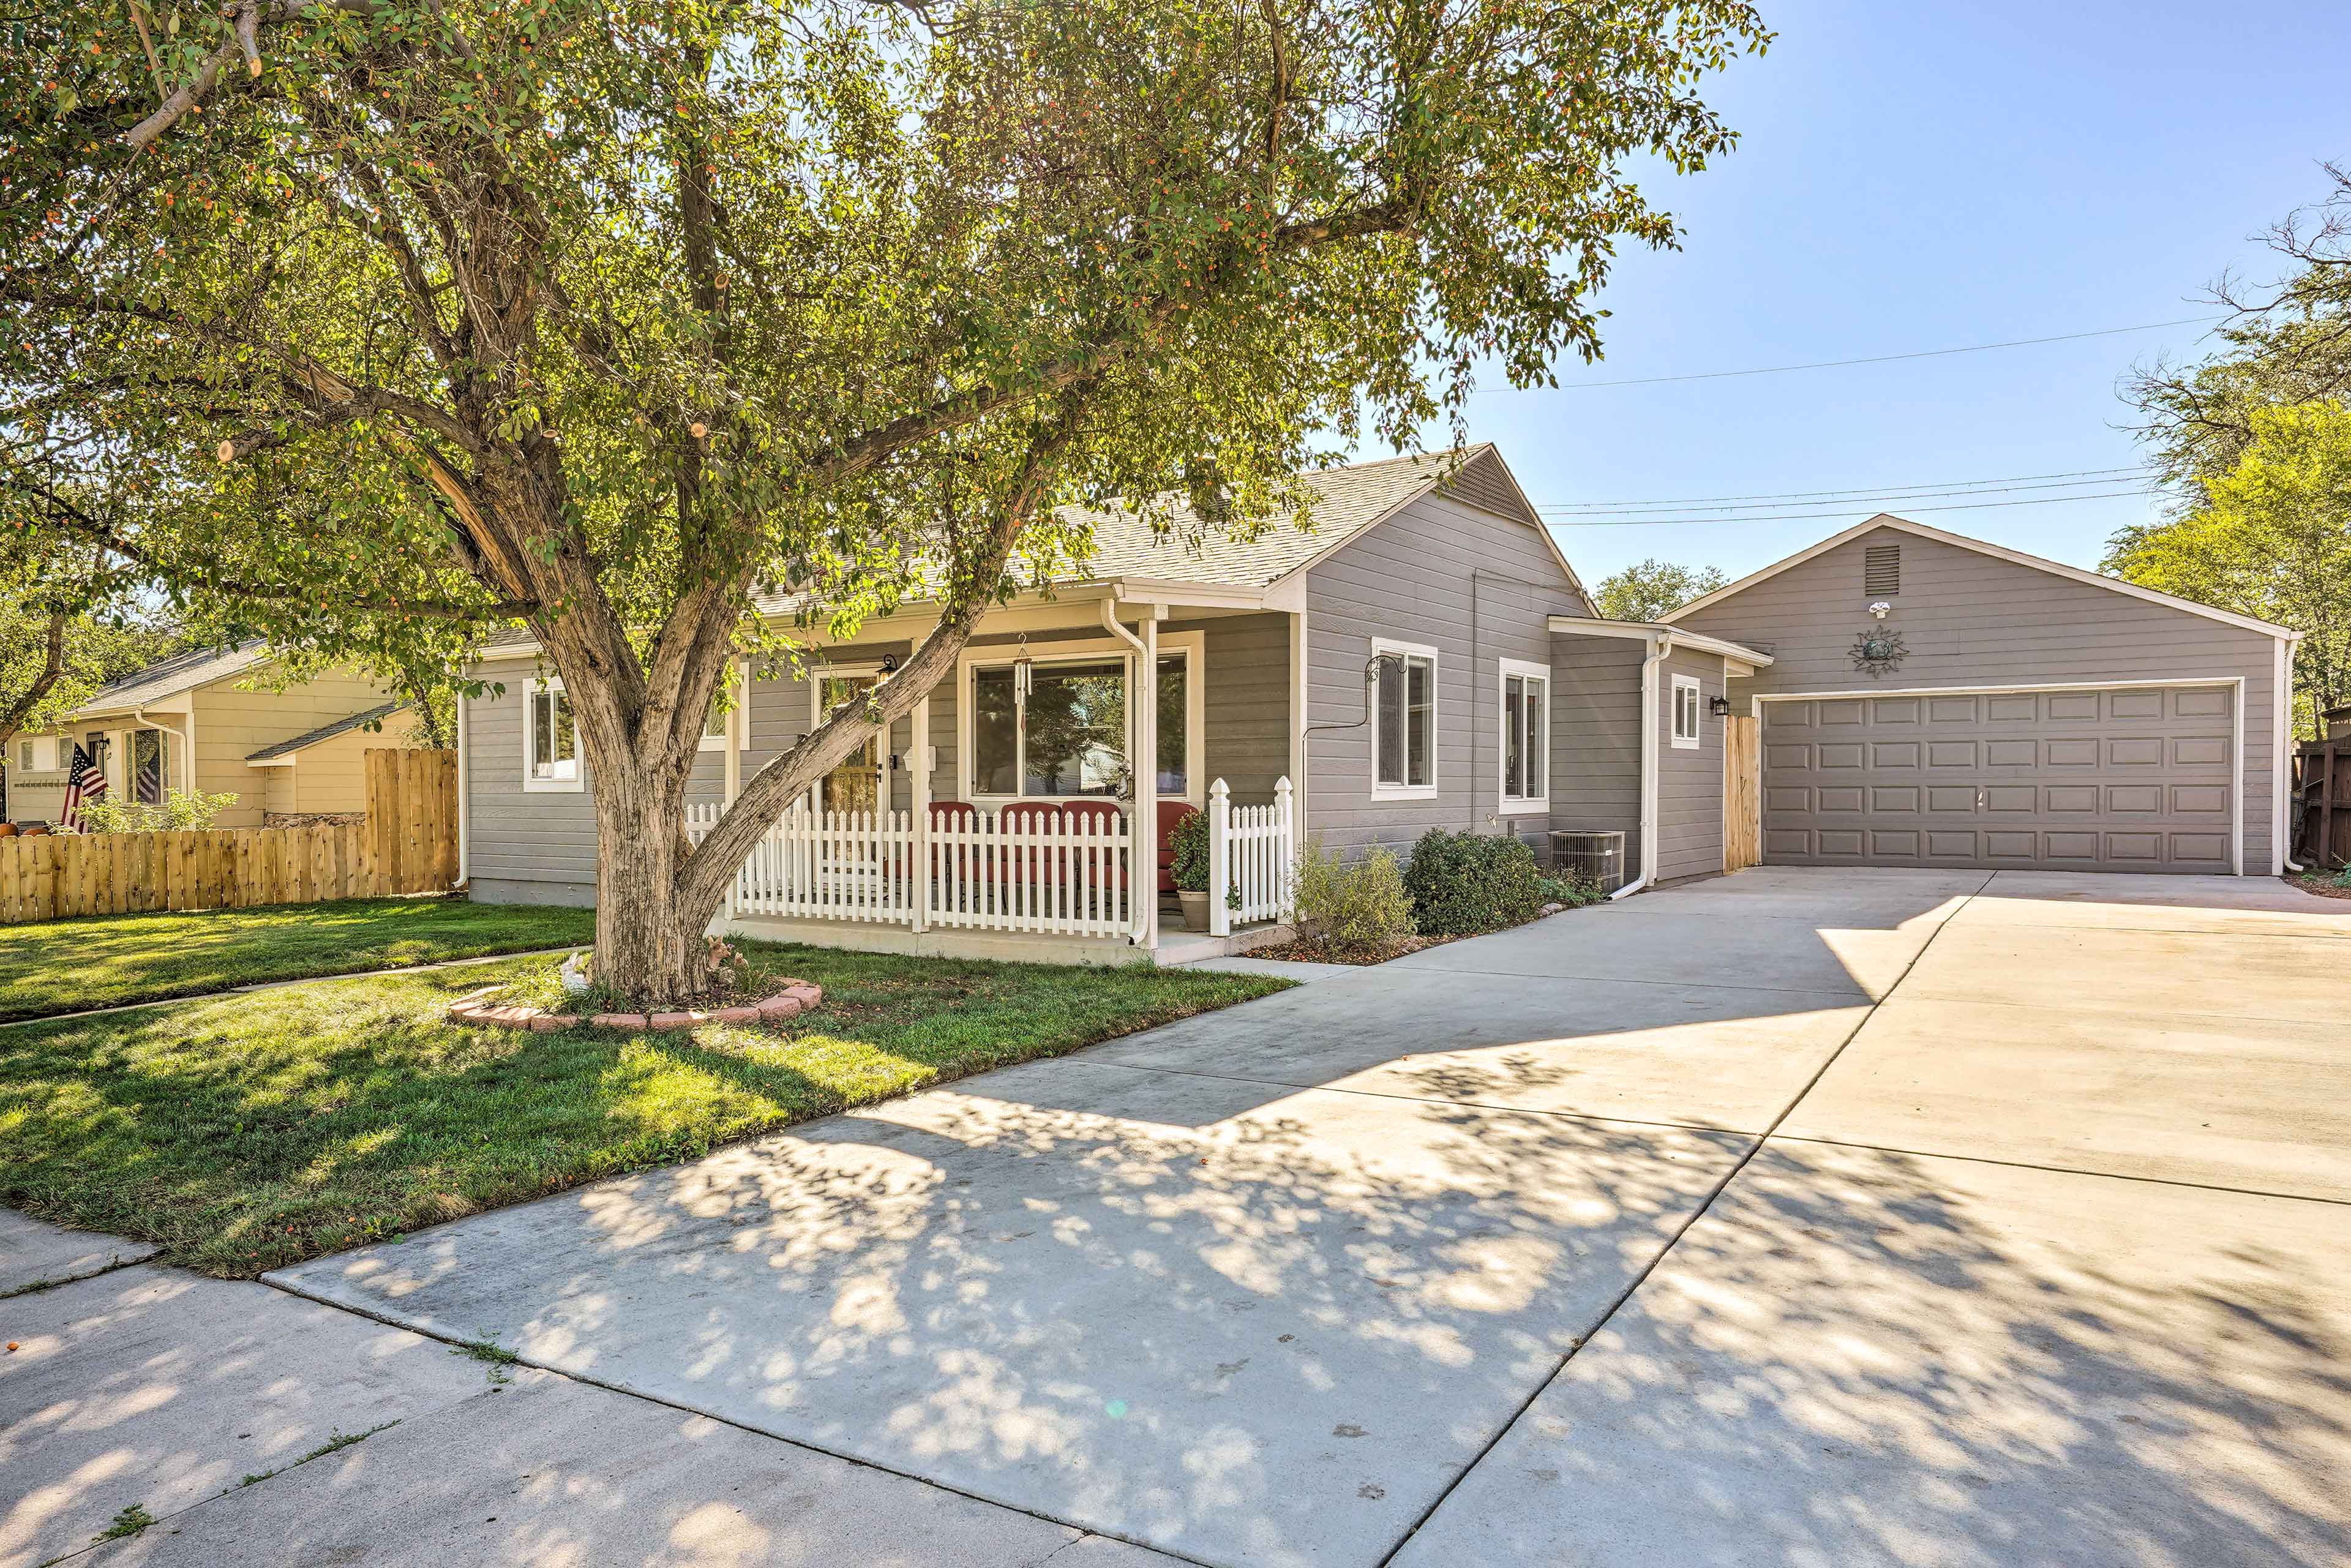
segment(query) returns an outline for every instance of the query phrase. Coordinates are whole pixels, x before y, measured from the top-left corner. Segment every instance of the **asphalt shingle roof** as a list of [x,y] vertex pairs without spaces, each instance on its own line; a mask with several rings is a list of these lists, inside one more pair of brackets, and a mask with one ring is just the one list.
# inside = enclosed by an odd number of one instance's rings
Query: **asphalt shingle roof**
[[250,763],[271,759],[295,752],[371,723],[383,719],[409,706],[405,702],[392,701],[345,717],[247,755],[246,760]]
[[239,674],[267,661],[265,647],[257,639],[229,649],[199,649],[174,655],[99,688],[78,711],[132,706],[165,700],[181,693]]

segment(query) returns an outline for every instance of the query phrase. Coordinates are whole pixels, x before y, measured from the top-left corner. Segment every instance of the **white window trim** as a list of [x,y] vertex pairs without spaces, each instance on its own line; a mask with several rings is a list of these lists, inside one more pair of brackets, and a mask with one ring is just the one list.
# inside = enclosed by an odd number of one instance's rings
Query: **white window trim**
[[534,677],[526,683],[522,719],[521,753],[522,787],[526,792],[582,792],[586,770],[584,755],[579,744],[576,714],[574,719],[574,773],[570,779],[542,779],[534,776],[535,725],[533,712],[537,698],[542,693],[563,693],[566,687],[560,676]]
[[[1504,815],[1539,814],[1549,811],[1552,772],[1550,754],[1552,711],[1550,692],[1552,673],[1547,664],[1505,658],[1499,660],[1495,691],[1497,727],[1496,775],[1498,781],[1498,810]],[[1507,759],[1509,737],[1504,720],[1507,709],[1507,682],[1513,676],[1541,684],[1543,702],[1540,742],[1542,757],[1542,791],[1538,795],[1514,796],[1508,793]]]
[[[1698,749],[1701,744],[1706,710],[1701,680],[1695,677],[1677,674],[1671,677],[1671,705],[1669,716],[1671,747],[1677,749]],[[1685,689],[1692,693],[1692,732],[1687,736],[1682,733],[1680,725],[1681,694]]]
[[[698,737],[697,748],[699,752],[725,752],[734,737],[737,714],[743,710],[739,699],[736,706],[729,707],[724,716],[721,730],[716,734],[707,733],[706,727],[708,717],[705,714],[705,730]],[[712,707],[716,706],[728,682],[723,679],[712,698]]]
[[1441,656],[1437,647],[1374,637],[1371,641],[1371,655],[1374,661],[1389,654],[1425,657],[1431,665],[1430,692],[1429,781],[1422,786],[1385,784],[1379,779],[1380,723],[1376,683],[1366,695],[1371,707],[1369,768],[1371,799],[1381,800],[1429,800],[1438,795],[1441,779]]
[[[959,654],[955,678],[956,799],[989,810],[1020,800],[1098,800],[1107,797],[1057,797],[975,792],[970,673],[976,667],[1007,666],[1024,655],[1038,664],[1099,662],[1108,654],[1126,660],[1130,696],[1129,724],[1131,747],[1136,656],[1123,643],[1096,639],[1033,644],[1023,651],[1016,645],[998,644],[966,649]],[[1161,632],[1157,641],[1161,658],[1181,654],[1186,660],[1186,793],[1179,798],[1205,810],[1207,786],[1205,739],[1205,632]],[[1158,799],[1170,801],[1180,797],[1162,793]]]

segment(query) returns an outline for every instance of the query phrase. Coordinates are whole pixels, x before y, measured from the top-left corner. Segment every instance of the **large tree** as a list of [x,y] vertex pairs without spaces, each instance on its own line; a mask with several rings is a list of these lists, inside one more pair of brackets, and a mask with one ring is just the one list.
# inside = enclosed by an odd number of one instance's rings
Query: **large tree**
[[2320,201],[2287,215],[2267,232],[2267,244],[2289,266],[2285,277],[2262,285],[2224,276],[2211,286],[2210,298],[2231,313],[2215,333],[2219,349],[2190,365],[2158,363],[2134,375],[2125,390],[2141,413],[2140,430],[2162,478],[2177,486],[2188,508],[2201,504],[2206,478],[2230,472],[2253,440],[2257,412],[2316,401],[2351,402],[2351,168],[2325,165],[2329,188]]
[[2325,737],[2320,716],[2328,708],[2351,703],[2351,410],[2340,402],[2314,402],[2247,413],[2247,439],[2231,467],[2201,477],[2202,504],[2178,517],[2122,530],[2111,541],[2105,570],[2150,587],[2294,628],[2304,634],[2295,647],[2293,678],[2297,727],[2316,739]]
[[[1731,144],[1698,82],[1766,37],[1745,0],[1017,0],[693,4],[684,0],[233,0],[219,7],[27,10],[5,44],[0,298],[11,316],[0,362],[12,412],[73,436],[51,455],[57,492],[108,494],[123,515],[86,530],[215,618],[327,658],[458,660],[496,626],[524,623],[570,693],[598,812],[600,973],[641,998],[691,998],[705,984],[692,949],[743,856],[794,798],[934,685],[988,606],[1087,548],[1061,504],[1195,505],[1213,526],[1245,529],[1298,497],[1283,479],[1327,440],[1406,440],[1460,402],[1480,361],[1530,384],[1564,350],[1596,351],[1595,294],[1619,240],[1670,245],[1676,230],[1625,175],[1635,153],[1694,170]],[[912,595],[936,600],[938,624],[902,669],[750,779],[697,850],[681,830],[701,725],[730,657],[779,651],[748,610],[763,585],[784,586],[836,634]]]
[[1675,610],[1726,585],[1729,579],[1718,568],[1708,566],[1693,568],[1650,558],[1604,577],[1594,591],[1594,604],[1600,614],[1609,619],[1652,622]]

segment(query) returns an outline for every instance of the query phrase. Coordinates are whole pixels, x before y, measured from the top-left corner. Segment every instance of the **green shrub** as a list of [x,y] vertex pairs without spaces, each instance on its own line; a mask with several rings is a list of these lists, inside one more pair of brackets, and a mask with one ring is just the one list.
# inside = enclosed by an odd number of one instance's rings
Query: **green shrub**
[[99,833],[208,830],[220,814],[236,805],[240,796],[233,792],[212,794],[198,790],[172,789],[162,804],[145,804],[110,794],[80,805],[78,818],[82,831]]
[[1543,875],[1539,883],[1544,904],[1558,904],[1573,908],[1601,902],[1607,896],[1598,882],[1571,873],[1565,876]]
[[1513,838],[1431,829],[1416,842],[1403,878],[1418,931],[1425,936],[1460,936],[1492,930],[1534,918],[1544,901],[1539,873],[1531,851]]
[[1370,955],[1393,949],[1414,933],[1412,904],[1395,855],[1377,847],[1351,866],[1322,846],[1319,837],[1305,841],[1297,853],[1293,898],[1296,925],[1301,940],[1346,955]]
[[1181,817],[1170,834],[1172,880],[1179,892],[1206,892],[1209,885],[1209,823],[1207,812],[1195,810]]

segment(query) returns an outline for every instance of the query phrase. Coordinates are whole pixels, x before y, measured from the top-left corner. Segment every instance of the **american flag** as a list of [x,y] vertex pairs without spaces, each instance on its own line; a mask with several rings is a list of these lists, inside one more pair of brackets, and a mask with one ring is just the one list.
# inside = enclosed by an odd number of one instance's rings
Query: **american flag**
[[84,802],[105,796],[109,784],[87,748],[78,742],[74,747],[67,788],[60,817],[60,827],[68,831],[78,831],[80,809]]

